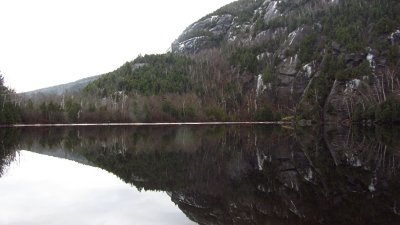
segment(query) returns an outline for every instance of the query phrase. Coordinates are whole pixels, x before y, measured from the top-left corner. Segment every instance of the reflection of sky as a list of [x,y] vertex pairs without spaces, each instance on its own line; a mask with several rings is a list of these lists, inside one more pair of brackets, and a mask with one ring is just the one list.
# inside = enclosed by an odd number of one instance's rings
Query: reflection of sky
[[6,174],[0,180],[0,224],[18,225],[41,224],[63,225],[68,224],[116,224],[120,225],[129,224],[149,225],[156,224],[194,224],[174,204],[165,192],[140,192],[133,187],[123,182],[116,176],[101,169],[84,165],[71,161],[42,155],[26,151],[20,151],[16,161],[12,163]]

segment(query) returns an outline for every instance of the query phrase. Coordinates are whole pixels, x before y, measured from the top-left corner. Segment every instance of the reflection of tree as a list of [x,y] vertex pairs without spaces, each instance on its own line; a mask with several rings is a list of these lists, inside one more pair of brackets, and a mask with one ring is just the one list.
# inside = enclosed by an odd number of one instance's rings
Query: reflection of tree
[[14,129],[2,128],[4,129],[0,129],[0,178],[4,175],[6,168],[14,161],[16,156],[16,152],[15,150],[18,144],[20,134],[19,130]]
[[398,215],[400,198],[398,191],[400,187],[399,175],[400,169],[398,131],[378,128],[371,131],[353,129],[349,130],[326,129],[287,131],[277,127],[215,126],[206,126],[192,127],[183,126],[179,127],[104,127],[100,129],[86,128],[39,128],[22,130],[22,140],[19,146],[29,148],[34,151],[45,152],[45,149],[64,149],[64,156],[77,161],[83,156],[92,164],[110,171],[139,189],[167,191],[175,203],[193,220],[201,224],[398,224],[400,220]]

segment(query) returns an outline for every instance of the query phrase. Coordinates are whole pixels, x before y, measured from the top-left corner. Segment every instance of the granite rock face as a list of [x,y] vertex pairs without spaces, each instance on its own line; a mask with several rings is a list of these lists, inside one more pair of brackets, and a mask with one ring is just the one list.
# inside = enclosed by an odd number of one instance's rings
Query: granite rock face
[[[250,21],[243,21],[238,18],[240,17],[229,14],[224,14],[220,15],[211,14],[189,26],[171,46],[172,52],[177,53],[190,53],[188,54],[196,53],[205,48],[216,47],[215,40],[224,41],[235,41],[239,40],[246,41],[244,40],[250,41],[254,39],[247,34],[251,29],[254,29],[255,23]],[[252,17],[262,17],[264,22],[267,22],[281,15],[277,9],[278,1],[273,1],[267,0],[255,9]],[[257,34],[259,40],[261,35],[268,38],[274,35],[274,32],[270,33],[264,31]]]
[[193,24],[189,26],[175,42],[171,45],[172,52],[177,53],[196,53],[203,49],[212,47],[216,47],[214,43],[216,38],[220,38],[227,34],[232,25],[233,20],[233,16],[229,14],[219,16],[218,15],[206,18]]
[[[304,32],[304,26],[288,33],[287,27],[277,27],[273,29],[261,30],[257,30],[258,23],[262,23],[267,24],[279,18],[292,13],[279,8],[279,5],[289,0],[283,0],[279,1],[275,0],[255,1],[252,6],[252,1],[240,0],[237,7],[243,7],[242,13],[250,14],[244,19],[242,15],[235,15],[229,12],[229,7],[220,10],[208,15],[186,28],[180,36],[172,43],[171,50],[175,53],[196,53],[205,48],[220,46],[220,43],[214,44],[205,42],[225,41],[232,42],[244,42],[248,43],[258,40],[281,38],[281,34],[289,35],[287,39],[291,46],[294,39],[301,37],[298,33]],[[336,4],[338,1],[332,0],[327,1],[319,1],[316,8],[321,8]],[[295,3],[302,4],[306,7],[315,3],[310,4],[304,3],[300,0],[296,0]],[[196,43],[198,39],[203,40]]]
[[[391,92],[392,97],[399,91],[400,87],[393,84],[400,78],[388,77],[388,54],[400,54],[387,52],[391,50],[379,50],[374,43],[369,46],[363,46],[355,50],[348,46],[342,41],[329,37],[323,21],[315,19],[313,22],[288,24],[290,20],[298,20],[302,15],[311,14],[318,15],[332,7],[345,3],[339,0],[276,0],[254,1],[239,0],[208,15],[189,26],[172,44],[171,51],[174,53],[191,55],[210,49],[219,49],[226,52],[227,58],[230,58],[236,49],[248,49],[257,52],[255,65],[273,65],[271,70],[273,74],[265,75],[265,70],[261,69],[252,73],[247,73],[242,76],[252,76],[253,87],[257,97],[256,104],[264,99],[270,99],[265,101],[273,102],[278,107],[284,107],[295,111],[313,108],[308,114],[314,116],[313,120],[323,119],[329,121],[341,122],[352,118],[352,109],[357,105],[379,104],[387,99],[387,92]],[[390,33],[377,37],[374,42],[392,45],[394,49],[400,45],[400,31],[397,27]],[[341,72],[327,74],[321,69],[326,66],[323,62],[327,56],[333,56],[340,66],[336,70]],[[312,42],[317,52],[312,55],[305,54],[304,43]],[[367,63],[370,67],[371,73],[363,71],[356,71],[359,66]],[[259,86],[260,80],[265,87],[260,95]],[[233,65],[232,73],[237,73],[238,69]],[[392,70],[397,74],[399,69],[392,66]],[[349,30],[340,35],[346,36]],[[325,85],[319,90],[315,87]],[[390,85],[391,91],[386,90]]]

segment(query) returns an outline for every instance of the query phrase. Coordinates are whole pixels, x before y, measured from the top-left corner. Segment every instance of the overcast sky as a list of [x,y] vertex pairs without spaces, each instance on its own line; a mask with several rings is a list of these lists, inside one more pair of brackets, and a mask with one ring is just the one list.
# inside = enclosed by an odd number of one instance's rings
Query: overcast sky
[[5,78],[6,84],[18,92],[22,92],[69,82],[86,77],[112,71],[127,61],[133,60],[139,54],[163,53],[167,51],[171,44],[187,26],[209,13],[234,0],[155,0],[149,1],[139,0],[0,0],[0,70]]

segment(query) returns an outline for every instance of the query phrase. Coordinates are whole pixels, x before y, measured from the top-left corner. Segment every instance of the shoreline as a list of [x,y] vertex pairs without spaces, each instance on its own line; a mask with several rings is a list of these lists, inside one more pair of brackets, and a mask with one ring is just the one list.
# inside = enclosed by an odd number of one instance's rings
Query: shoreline
[[270,122],[264,121],[266,122],[174,122],[170,123],[166,122],[152,123],[84,123],[62,124],[16,124],[4,125],[0,125],[0,128],[10,127],[94,127],[99,126],[97,127],[112,126],[170,126],[193,125],[275,125],[292,124],[292,122],[286,122],[280,121],[274,122]]

